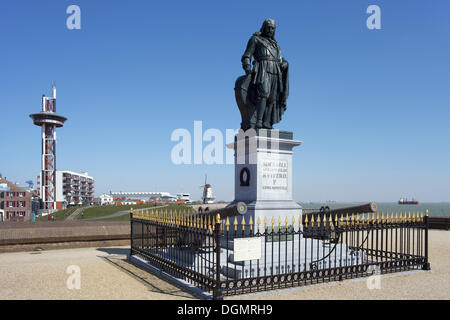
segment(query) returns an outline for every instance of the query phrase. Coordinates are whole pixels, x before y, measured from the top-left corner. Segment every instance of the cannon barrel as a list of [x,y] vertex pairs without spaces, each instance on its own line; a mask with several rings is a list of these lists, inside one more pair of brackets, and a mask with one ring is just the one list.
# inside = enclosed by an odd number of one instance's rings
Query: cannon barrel
[[235,204],[221,209],[214,210],[208,211],[210,210],[204,211],[200,208],[199,207],[198,214],[214,217],[216,217],[218,213],[220,215],[220,219],[222,220],[228,217],[231,217],[243,215],[247,213],[247,205],[243,202],[239,202]]
[[[355,206],[340,208],[333,209],[329,210],[328,208],[324,210],[306,213],[303,214],[303,225],[305,225],[306,217],[310,222],[313,216],[315,221],[317,221],[319,217],[322,222],[325,216],[328,220],[331,215],[332,221],[335,221],[336,217],[339,219],[343,216],[354,214],[363,213],[371,213],[377,211],[377,206],[375,202],[371,202],[366,204]],[[320,209],[324,209],[323,207]]]
[[331,215],[334,221],[336,215],[338,219],[343,215],[349,214],[349,215],[353,214],[362,213],[371,213],[377,211],[377,206],[375,202],[371,202],[366,204],[355,206],[325,210],[312,212],[304,214],[304,216],[307,216],[310,222],[313,215],[316,222],[319,215],[322,221],[325,215],[327,218]]

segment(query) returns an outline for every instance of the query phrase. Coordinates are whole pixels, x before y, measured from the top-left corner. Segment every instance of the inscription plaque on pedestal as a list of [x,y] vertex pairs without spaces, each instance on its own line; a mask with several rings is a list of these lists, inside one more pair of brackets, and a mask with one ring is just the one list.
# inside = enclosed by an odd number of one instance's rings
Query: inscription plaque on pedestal
[[288,162],[284,160],[264,160],[262,164],[262,188],[264,191],[277,192],[286,192],[288,189]]

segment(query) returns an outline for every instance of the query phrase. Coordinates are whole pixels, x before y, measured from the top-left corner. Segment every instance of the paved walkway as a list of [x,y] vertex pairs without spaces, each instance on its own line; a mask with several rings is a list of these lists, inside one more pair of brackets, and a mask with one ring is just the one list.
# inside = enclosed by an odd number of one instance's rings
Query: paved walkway
[[[89,248],[11,253],[0,254],[0,296],[4,299],[122,299],[193,299],[192,295],[127,262],[126,257],[129,251],[129,247],[117,247],[115,248]],[[74,271],[79,266],[80,276],[80,289],[70,289],[66,286],[70,275],[71,265]],[[75,280],[69,283],[76,284]]]
[[91,221],[107,219],[122,216],[130,213],[129,209],[124,211],[120,211],[109,215],[97,217],[92,218],[82,219],[84,221]]
[[76,220],[77,218],[87,207],[79,207],[81,208],[77,208],[73,213],[68,216],[65,220],[70,221]]
[[[132,265],[126,259],[130,247],[117,247],[113,248],[88,248],[0,254],[0,296],[4,299],[165,299],[195,299],[195,297],[181,289],[170,284],[154,275]],[[362,278],[282,290],[270,291],[248,295],[228,297],[225,299],[247,299],[264,300],[287,299],[301,300],[306,299],[362,299],[367,300],[390,299],[450,299],[450,235],[449,231],[431,230],[430,235],[430,253],[431,271],[417,271],[389,274],[381,276],[381,289],[367,289],[367,278]],[[66,273],[68,266],[79,266],[81,274],[81,286],[79,290],[67,288],[66,283],[70,275]]]

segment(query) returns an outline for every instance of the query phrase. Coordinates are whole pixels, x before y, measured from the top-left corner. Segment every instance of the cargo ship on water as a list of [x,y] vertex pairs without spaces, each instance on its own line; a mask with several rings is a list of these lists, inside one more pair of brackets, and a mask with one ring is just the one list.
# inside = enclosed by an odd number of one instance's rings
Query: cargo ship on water
[[400,201],[399,199],[398,204],[403,205],[415,205],[419,204],[419,201],[418,201],[413,198],[410,200],[409,200],[406,198],[400,198]]

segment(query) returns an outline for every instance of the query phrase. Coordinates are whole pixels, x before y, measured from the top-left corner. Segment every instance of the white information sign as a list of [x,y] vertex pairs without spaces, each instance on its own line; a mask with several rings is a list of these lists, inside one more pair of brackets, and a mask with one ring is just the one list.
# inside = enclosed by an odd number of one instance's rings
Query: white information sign
[[256,260],[261,259],[261,255],[262,237],[254,237],[250,238],[234,238],[234,262],[241,261]]

